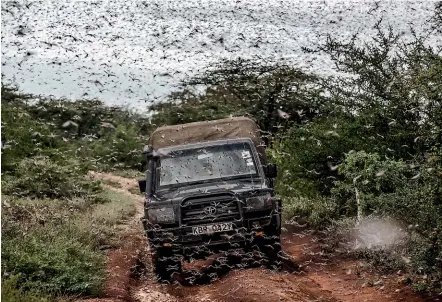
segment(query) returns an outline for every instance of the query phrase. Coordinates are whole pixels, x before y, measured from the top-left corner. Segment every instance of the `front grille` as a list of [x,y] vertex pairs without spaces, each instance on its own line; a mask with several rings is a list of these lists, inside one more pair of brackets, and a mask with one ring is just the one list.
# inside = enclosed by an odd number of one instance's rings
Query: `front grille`
[[216,195],[211,195],[188,198],[183,201],[181,210],[182,216],[182,225],[185,226],[198,225],[218,222],[233,221],[237,221],[241,219],[240,211],[238,207],[238,201],[233,195],[227,194],[220,194]]

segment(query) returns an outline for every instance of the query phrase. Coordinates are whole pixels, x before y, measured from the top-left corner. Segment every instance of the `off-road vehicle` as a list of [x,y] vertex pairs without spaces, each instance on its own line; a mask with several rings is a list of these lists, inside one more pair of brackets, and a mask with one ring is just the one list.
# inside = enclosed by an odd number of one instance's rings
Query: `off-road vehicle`
[[281,221],[281,201],[275,197],[273,183],[276,173],[276,165],[267,164],[265,149],[258,127],[254,121],[245,117],[237,117],[212,121],[160,127],[153,132],[144,151],[147,160],[146,179],[139,182],[140,190],[145,193],[144,215],[143,222],[149,242],[154,266],[159,279],[169,280],[173,273],[180,272],[182,260],[200,259],[219,252],[241,249],[246,252],[259,250],[268,266],[278,265],[278,255],[281,251],[280,241]]

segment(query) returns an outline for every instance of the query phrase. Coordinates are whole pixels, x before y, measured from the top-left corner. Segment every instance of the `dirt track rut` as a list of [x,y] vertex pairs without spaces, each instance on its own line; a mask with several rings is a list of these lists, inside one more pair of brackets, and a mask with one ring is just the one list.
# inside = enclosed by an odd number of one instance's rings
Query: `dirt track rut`
[[[382,276],[371,271],[362,263],[353,259],[330,257],[324,254],[316,241],[316,237],[307,231],[286,231],[282,236],[283,249],[291,259],[295,260],[300,269],[294,269],[289,260],[282,271],[273,271],[262,268],[250,268],[227,271],[215,281],[200,285],[184,285],[177,282],[171,285],[156,283],[149,260],[149,251],[140,221],[143,209],[142,202],[144,197],[129,192],[138,186],[137,181],[106,173],[90,173],[95,178],[120,184],[118,188],[107,185],[108,187],[125,194],[136,201],[138,213],[128,225],[127,232],[121,235],[122,247],[109,253],[107,268],[108,275],[104,293],[107,298],[89,300],[98,302],[113,301],[161,302],[172,301],[267,301],[359,301],[364,302],[409,301],[416,302],[425,300],[413,294],[409,288],[400,284],[400,275]],[[216,259],[189,265],[201,274],[205,273],[204,267],[210,266]]]

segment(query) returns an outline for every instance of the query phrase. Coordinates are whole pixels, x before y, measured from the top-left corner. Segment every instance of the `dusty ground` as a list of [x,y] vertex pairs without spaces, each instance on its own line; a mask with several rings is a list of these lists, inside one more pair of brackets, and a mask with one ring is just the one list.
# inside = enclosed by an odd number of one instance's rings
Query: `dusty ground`
[[[118,188],[112,188],[126,194],[137,202],[138,215],[127,225],[127,231],[121,235],[122,247],[109,253],[107,266],[108,276],[105,286],[105,299],[93,299],[88,302],[109,302],[126,301],[149,302],[182,301],[239,301],[243,302],[256,301],[331,301],[367,302],[408,301],[414,302],[428,301],[412,293],[411,289],[402,284],[403,277],[399,275],[382,276],[372,271],[362,262],[352,259],[330,257],[322,253],[315,236],[305,231],[285,231],[282,238],[283,248],[289,259],[285,262],[283,271],[273,271],[262,268],[250,268],[225,272],[215,281],[200,285],[190,285],[185,273],[181,285],[178,281],[171,285],[156,283],[149,261],[149,252],[140,221],[142,214],[142,196],[130,193],[138,186],[137,181],[109,174],[93,173],[94,177],[120,184]],[[217,260],[215,256],[213,259],[185,266],[184,268],[196,270],[204,276],[208,266]]]

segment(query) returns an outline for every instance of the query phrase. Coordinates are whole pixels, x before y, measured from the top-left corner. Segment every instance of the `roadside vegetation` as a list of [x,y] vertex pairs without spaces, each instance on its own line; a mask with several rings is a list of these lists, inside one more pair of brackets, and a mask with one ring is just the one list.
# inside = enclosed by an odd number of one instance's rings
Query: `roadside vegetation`
[[[247,115],[258,121],[268,145],[268,155],[279,167],[278,193],[284,200],[284,218],[289,222],[327,231],[334,235],[354,227],[365,217],[390,217],[405,227],[408,240],[402,249],[358,250],[354,254],[372,262],[378,269],[392,272],[401,270],[417,291],[428,294],[442,292],[442,66],[441,45],[429,45],[424,37],[416,36],[413,41],[404,41],[393,28],[386,29],[379,23],[375,28],[377,34],[368,42],[360,41],[356,35],[349,41],[341,41],[329,36],[317,48],[304,51],[325,53],[333,60],[340,75],[326,77],[307,73],[283,62],[267,65],[261,62],[242,59],[220,62],[206,72],[183,82],[181,90],[171,94],[166,102],[154,104],[148,109],[156,113],[150,118],[124,108],[106,106],[100,101],[74,101],[44,99],[22,94],[13,87],[2,87],[2,298],[6,301],[45,301],[64,295],[99,295],[104,275],[104,251],[116,244],[113,240],[114,226],[134,212],[133,203],[116,193],[104,190],[102,185],[86,177],[89,170],[108,171],[118,174],[136,176],[144,170],[141,151],[150,132],[157,126],[213,119],[237,115]],[[439,7],[428,30],[440,30],[441,11]]]
[[59,296],[65,297],[82,295],[99,297],[105,276],[105,252],[109,249],[120,245],[115,235],[121,222],[135,213],[135,202],[122,194],[104,189],[101,183],[86,176],[89,170],[113,171],[117,169],[140,169],[141,163],[139,156],[144,135],[140,118],[124,109],[106,107],[101,102],[89,101],[70,102],[61,100],[43,100],[24,95],[9,87],[2,87],[2,276],[2,300],[14,302],[23,301],[51,301]]

